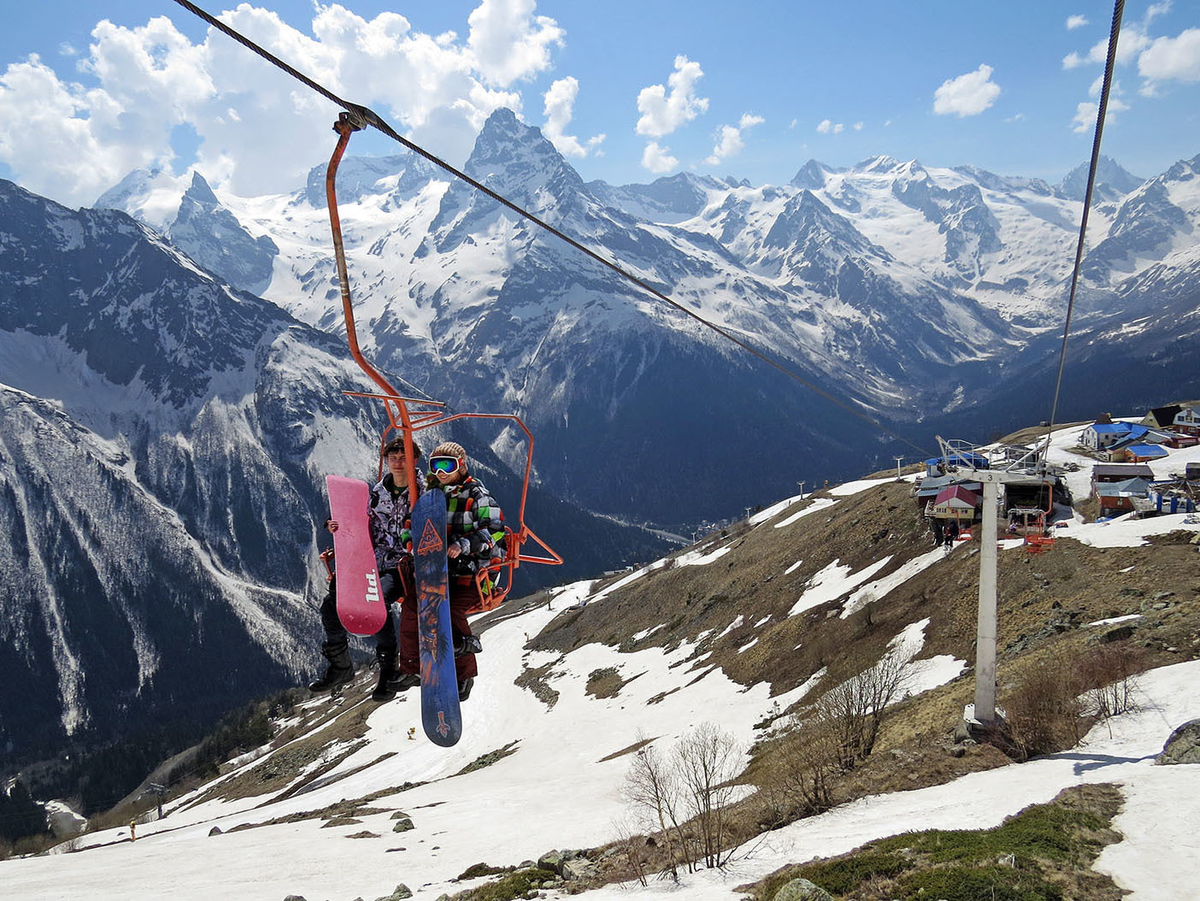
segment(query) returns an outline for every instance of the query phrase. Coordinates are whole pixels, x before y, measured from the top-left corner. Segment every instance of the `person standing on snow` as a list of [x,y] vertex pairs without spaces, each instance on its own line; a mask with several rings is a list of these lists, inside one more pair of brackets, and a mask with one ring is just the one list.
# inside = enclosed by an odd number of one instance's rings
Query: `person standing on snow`
[[[379,576],[379,588],[387,613],[385,622],[376,635],[376,655],[379,665],[379,681],[371,696],[376,701],[389,701],[398,692],[419,684],[419,677],[410,677],[397,670],[397,660],[416,659],[418,651],[415,631],[409,636],[401,635],[399,645],[391,605],[395,601],[414,600],[402,604],[402,611],[416,607],[411,546],[411,508],[404,440],[398,436],[386,444],[381,453],[388,471],[370,490],[368,524]],[[326,637],[320,651],[330,663],[324,674],[308,686],[312,692],[330,691],[347,683],[355,676],[349,653],[349,637],[337,614],[335,576],[321,606],[321,617]],[[419,447],[413,442],[413,465],[422,456]],[[337,531],[338,523],[331,519],[325,524],[331,533]]]
[[[429,472],[427,487],[444,491],[447,502],[447,549],[449,584],[448,590],[456,669],[460,702],[469,698],[478,671],[475,654],[483,650],[479,639],[472,634],[466,612],[480,601],[474,576],[493,559],[503,557],[502,544],[505,533],[502,511],[483,484],[469,474],[466,451],[456,442],[444,442],[433,449],[428,458]],[[415,645],[417,626],[415,609],[408,614],[402,609],[400,628],[402,645],[410,641]],[[407,665],[402,658],[401,669]]]

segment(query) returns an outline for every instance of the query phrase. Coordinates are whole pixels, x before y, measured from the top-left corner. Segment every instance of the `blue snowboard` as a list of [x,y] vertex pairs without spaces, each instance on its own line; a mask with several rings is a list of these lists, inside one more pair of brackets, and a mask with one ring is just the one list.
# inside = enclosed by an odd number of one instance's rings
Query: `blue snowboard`
[[414,565],[417,590],[417,614],[420,661],[422,722],[426,736],[436,744],[447,747],[455,745],[461,736],[462,727],[449,607],[446,542],[447,508],[444,492],[435,488],[427,491],[420,497],[412,512],[412,531],[414,546]]

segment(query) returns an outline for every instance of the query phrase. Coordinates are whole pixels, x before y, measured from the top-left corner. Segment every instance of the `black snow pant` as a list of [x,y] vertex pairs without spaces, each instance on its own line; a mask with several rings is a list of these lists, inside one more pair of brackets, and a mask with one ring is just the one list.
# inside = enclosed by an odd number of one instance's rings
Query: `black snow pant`
[[[375,635],[376,651],[395,656],[398,648],[395,620],[392,611],[392,604],[404,597],[404,582],[397,569],[389,569],[379,573],[380,580],[379,585],[381,594],[387,613],[383,626]],[[329,581],[329,588],[320,609],[322,623],[328,644],[336,644],[348,639],[348,634],[337,615],[336,604],[336,576]]]

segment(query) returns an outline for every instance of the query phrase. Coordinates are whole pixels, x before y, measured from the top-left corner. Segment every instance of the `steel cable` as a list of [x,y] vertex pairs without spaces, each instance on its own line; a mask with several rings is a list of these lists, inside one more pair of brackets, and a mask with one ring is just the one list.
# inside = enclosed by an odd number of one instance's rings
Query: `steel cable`
[[359,125],[372,127],[393,140],[474,188],[519,216],[533,223],[652,296],[687,316],[849,413],[864,421],[893,438],[925,455],[927,451],[855,407],[839,399],[717,324],[706,319],[603,256],[509,200],[472,177],[396,132],[385,120],[369,108],[343,99],[188,0],[174,0],[180,5],[261,57],[348,112]]

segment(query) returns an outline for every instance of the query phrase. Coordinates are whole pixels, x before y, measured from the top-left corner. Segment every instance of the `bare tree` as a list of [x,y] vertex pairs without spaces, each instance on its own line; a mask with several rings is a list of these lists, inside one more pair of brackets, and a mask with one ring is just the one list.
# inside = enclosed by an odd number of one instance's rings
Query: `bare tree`
[[698,826],[705,863],[710,868],[720,867],[727,861],[732,849],[723,847],[728,840],[728,810],[734,799],[736,790],[732,782],[741,771],[742,749],[734,737],[711,723],[704,723],[683,739],[675,749],[676,767],[688,800],[688,813]]
[[[817,710],[806,719],[793,717],[793,730],[782,739],[780,748],[774,756],[776,763],[769,785],[768,800],[784,810],[778,811],[789,820],[788,815],[810,815],[832,808],[831,789],[832,778],[841,770],[840,740],[836,721]],[[774,796],[779,795],[782,803]]]
[[613,821],[614,830],[618,838],[619,846],[624,855],[630,871],[636,878],[641,886],[647,886],[644,862],[641,851],[639,838],[634,827],[625,819]]
[[1089,713],[1104,719],[1137,709],[1138,673],[1145,669],[1145,657],[1144,652],[1126,643],[1098,647],[1084,655],[1077,667],[1085,695],[1085,703]]
[[1011,735],[1024,758],[1057,751],[1075,744],[1082,736],[1082,717],[1084,709],[1080,680],[1074,661],[1060,658],[1048,658],[1039,665],[1031,667],[1021,674],[1007,694],[1004,706]]
[[709,722],[695,729],[678,743],[666,759],[648,741],[634,756],[626,777],[623,796],[650,830],[657,829],[666,845],[669,875],[677,881],[681,865],[692,873],[701,858],[707,867],[721,867],[728,861],[732,848],[725,847],[730,841],[729,810],[739,791],[733,782],[742,769],[743,750],[734,737]]
[[889,653],[873,666],[836,686],[824,695],[817,704],[816,718],[823,722],[824,728],[831,730],[838,747],[838,759],[843,769],[851,769],[859,760],[865,760],[873,750],[886,708],[901,695],[905,680],[904,663],[897,654]]
[[681,790],[677,773],[668,763],[663,761],[652,744],[639,733],[638,743],[646,742],[636,753],[626,776],[623,793],[626,800],[649,826],[652,831],[656,826],[667,845],[669,873],[674,880],[678,880],[680,863],[686,864],[690,873],[694,868],[691,841],[683,829],[680,816],[681,806]]

